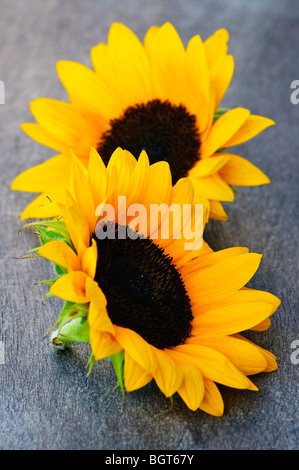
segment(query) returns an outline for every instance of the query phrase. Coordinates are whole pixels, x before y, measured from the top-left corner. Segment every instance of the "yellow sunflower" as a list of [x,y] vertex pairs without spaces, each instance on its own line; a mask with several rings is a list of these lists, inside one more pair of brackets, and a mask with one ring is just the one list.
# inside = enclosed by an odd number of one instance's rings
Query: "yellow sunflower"
[[[203,241],[193,250],[186,249],[185,243],[187,238],[182,228],[181,237],[165,239],[161,236],[163,224],[168,224],[164,216],[150,230],[157,235],[151,238],[141,231],[143,236],[137,236],[140,225],[134,226],[135,215],[127,209],[141,203],[146,209],[151,204],[184,206],[188,203],[193,210],[199,201],[188,178],[180,179],[173,187],[168,162],[158,162],[151,166],[146,152],[142,152],[138,160],[128,152],[117,148],[106,167],[96,150],[92,148],[87,170],[73,154],[71,173],[71,190],[64,195],[59,190],[55,201],[55,190],[33,214],[48,217],[60,214],[60,219],[33,223],[38,228],[43,245],[38,248],[38,255],[53,261],[60,276],[51,282],[50,293],[67,301],[55,327],[60,323],[63,327],[56,337],[57,341],[89,341],[94,361],[109,357],[118,365],[116,369],[127,392],[139,389],[154,380],[165,396],[170,398],[177,392],[191,410],[199,409],[216,416],[223,415],[223,401],[216,383],[240,389],[258,390],[248,375],[276,370],[276,361],[274,355],[251,342],[239,333],[247,329],[264,330],[270,326],[269,318],[281,302],[272,294],[244,287],[258,269],[262,255],[248,252],[247,248],[237,247],[214,252]],[[117,202],[120,196],[126,198],[125,208],[130,216],[125,237],[98,237],[98,227],[107,229],[110,221],[118,234],[123,228],[123,212]],[[103,222],[95,212],[108,204],[115,208],[114,215]],[[75,317],[80,327],[67,331],[68,322]],[[196,221],[192,210],[192,224]]]
[[[91,50],[91,57],[94,70],[75,62],[61,60],[57,65],[58,74],[71,102],[62,102],[54,99],[38,98],[31,103],[31,110],[38,123],[23,123],[22,128],[31,137],[40,143],[61,152],[49,160],[22,173],[13,182],[12,189],[16,190],[42,193],[57,185],[63,184],[69,174],[71,163],[69,148],[73,149],[83,164],[87,168],[90,147],[96,148],[106,165],[113,151],[118,147],[129,150],[137,159],[142,149],[147,151],[150,162],[167,161],[170,166],[174,185],[181,177],[189,177],[197,194],[208,199],[210,203],[210,217],[226,221],[227,217],[220,201],[234,201],[234,192],[231,186],[251,186],[269,183],[268,177],[250,162],[240,156],[228,152],[227,148],[244,143],[275,122],[267,118],[251,114],[249,110],[241,107],[225,111],[218,108],[232,78],[234,66],[233,56],[227,54],[228,32],[222,28],[204,42],[199,35],[192,37],[185,49],[173,25],[167,23],[160,27],[154,26],[149,29],[142,44],[130,29],[120,23],[113,23],[109,33],[108,44],[100,43]],[[32,217],[29,209],[22,214],[22,219]]]

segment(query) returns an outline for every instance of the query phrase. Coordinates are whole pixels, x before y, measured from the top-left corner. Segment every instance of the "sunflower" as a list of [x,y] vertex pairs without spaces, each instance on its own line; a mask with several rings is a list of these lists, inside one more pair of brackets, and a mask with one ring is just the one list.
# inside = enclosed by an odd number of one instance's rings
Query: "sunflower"
[[[11,186],[15,190],[42,193],[65,182],[71,166],[70,149],[74,151],[82,163],[87,169],[90,147],[96,148],[107,166],[112,152],[118,147],[129,150],[137,159],[142,149],[146,151],[151,163],[167,161],[171,167],[173,185],[182,177],[188,177],[193,184],[196,193],[210,201],[210,218],[226,220],[227,216],[220,201],[234,201],[232,185],[251,186],[269,183],[268,177],[245,158],[226,151],[230,147],[236,146],[254,137],[274,122],[267,118],[251,114],[249,110],[241,107],[229,110],[218,108],[230,83],[234,68],[233,56],[227,54],[228,32],[222,28],[204,42],[199,35],[192,37],[185,49],[175,29],[169,22],[160,27],[154,26],[149,29],[142,44],[130,29],[120,23],[113,23],[109,33],[108,44],[100,43],[91,50],[93,70],[84,65],[69,61],[60,61],[57,65],[58,74],[68,94],[70,102],[62,102],[54,99],[38,98],[31,103],[31,110],[37,122],[23,124],[22,129],[33,139],[60,152],[49,160],[18,175]],[[21,214],[23,219],[31,217],[30,207]]]
[[[167,398],[177,393],[191,410],[199,409],[216,416],[223,415],[223,401],[216,383],[239,389],[257,390],[248,375],[277,369],[274,355],[239,334],[246,329],[265,330],[270,326],[270,316],[281,302],[272,294],[244,287],[258,269],[262,255],[248,252],[248,248],[236,247],[214,253],[204,241],[191,250],[185,248],[186,236],[163,238],[160,230],[167,222],[164,216],[151,228],[150,237],[135,224],[132,212],[126,227],[123,223],[123,211],[116,206],[120,196],[126,198],[126,211],[135,204],[143,204],[147,209],[151,203],[182,206],[188,203],[193,209],[199,202],[189,178],[180,179],[173,187],[169,164],[165,162],[150,163],[147,154],[143,151],[138,160],[127,151],[116,149],[106,167],[96,150],[92,148],[87,170],[73,154],[70,191],[64,193],[54,191],[34,215],[49,217],[60,215],[56,219],[34,222],[43,243],[37,254],[53,262],[59,276],[50,282],[50,294],[62,299],[66,302],[54,328],[61,324],[53,340],[56,344],[83,341],[91,342],[91,363],[108,357],[112,359],[121,386],[129,392],[141,388],[153,380]],[[126,228],[125,236],[98,237],[99,226],[108,232],[109,222],[114,227],[114,235]],[[96,207],[107,207],[108,202],[115,209],[113,217],[100,219]],[[192,211],[192,224],[196,220]]]

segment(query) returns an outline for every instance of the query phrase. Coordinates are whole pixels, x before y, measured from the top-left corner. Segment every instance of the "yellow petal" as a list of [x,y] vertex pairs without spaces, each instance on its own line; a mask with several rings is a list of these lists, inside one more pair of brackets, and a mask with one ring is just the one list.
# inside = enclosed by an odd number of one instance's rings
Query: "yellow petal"
[[193,320],[193,335],[228,335],[240,332],[251,328],[262,321],[270,315],[272,310],[272,306],[262,302],[251,303],[247,304],[237,304],[203,312]]
[[174,240],[171,244],[167,246],[166,252],[172,257],[175,264],[180,271],[180,272],[184,273],[185,268],[192,260],[202,256],[205,256],[210,249],[205,241],[203,240],[201,248],[197,250],[186,250],[184,246],[176,242],[181,242],[181,240]]
[[109,122],[112,116],[117,116],[121,111],[120,107],[117,101],[117,97],[112,94],[110,87],[100,80],[99,76],[93,71],[84,65],[70,61],[59,61],[57,64],[57,71],[60,79],[67,91],[70,99],[70,101],[83,108],[98,114],[103,121]]
[[204,43],[205,52],[209,69],[212,70],[223,57],[227,52],[228,48],[227,43],[229,39],[229,34],[227,30],[223,28],[216,31],[212,36],[207,39]]
[[142,151],[139,157],[136,165],[132,173],[127,199],[128,205],[132,203],[138,203],[142,202],[147,190],[149,184],[150,178],[150,169],[149,171],[150,166],[148,156],[146,152]]
[[69,271],[80,271],[82,266],[78,257],[75,253],[65,242],[58,240],[53,240],[41,246],[38,251],[39,255],[44,257],[56,264],[67,269]]
[[[117,65],[117,74],[118,88],[130,103],[136,103],[149,100],[152,96],[149,61],[142,44],[134,33],[127,27],[120,23],[113,23],[109,32],[108,41],[109,51]],[[105,69],[102,73],[108,73]]]
[[157,32],[158,32],[159,28],[158,26],[154,25],[148,29],[148,30],[145,35],[144,42],[144,46],[146,50],[150,49],[151,45],[151,42]]
[[145,45],[149,57],[153,79],[154,91],[157,97],[161,99],[167,99],[175,104],[179,104],[185,102],[186,94],[188,91],[185,65],[186,63],[186,55],[184,47],[178,34],[174,27],[169,23],[165,23],[163,26],[155,30],[154,34],[150,33],[146,38]]
[[117,69],[117,63],[114,59],[113,55],[108,45],[103,43],[99,43],[91,49],[91,53],[90,53],[93,66],[99,78],[107,85],[114,86],[114,83],[117,83],[118,76]]
[[107,304],[106,298],[99,286],[98,283],[89,277],[87,277],[86,284],[86,295],[89,301],[94,303],[98,305],[98,306],[102,308],[106,308]]
[[190,179],[193,185],[195,193],[199,194],[203,197],[214,200],[227,201],[234,201],[234,193],[232,189],[221,177],[217,172],[208,176],[198,178],[190,176]]
[[197,177],[202,177],[210,175],[216,172],[222,168],[227,162],[229,157],[225,153],[221,153],[210,158],[203,159],[198,161],[194,167],[189,171],[188,176]]
[[205,392],[204,397],[199,406],[200,409],[214,416],[222,416],[224,411],[224,405],[222,397],[215,383],[207,379],[204,379]]
[[210,98],[210,86],[209,73],[203,43],[199,35],[195,36],[189,41],[186,52],[187,68],[188,77],[189,81],[190,97],[187,95],[188,98],[186,104],[190,113],[196,115],[199,131],[202,132],[207,128],[211,118],[210,114],[211,110],[209,106]]
[[97,262],[98,253],[97,250],[97,245],[95,239],[92,239],[92,241],[91,246],[86,249],[83,255],[82,260],[82,269],[92,280],[94,277],[96,272]]
[[173,187],[172,191],[170,204],[178,204],[183,207],[183,204],[190,204],[194,203],[194,189],[189,179],[187,178],[181,178]]
[[130,356],[148,373],[153,373],[157,366],[157,360],[152,346],[148,343],[138,334],[132,330],[126,328],[115,326],[116,333],[115,338],[125,351],[127,351]]
[[247,141],[255,136],[261,132],[268,127],[273,125],[276,123],[272,120],[261,116],[254,115],[250,115],[243,124],[233,136],[227,141],[223,147],[227,147],[234,146]]
[[[194,249],[186,249],[185,243],[190,241],[183,234],[181,239],[174,240],[166,246],[166,253],[170,255],[173,259],[173,261],[179,270],[181,270],[192,260],[200,256],[204,256],[211,251],[206,242],[202,238],[202,229],[205,225],[205,212],[204,210],[203,219],[203,227],[201,226],[201,222],[195,224],[192,220],[192,224],[194,227],[198,226],[199,233],[197,233],[198,241],[195,245]],[[196,248],[197,243],[200,248]],[[196,232],[196,230],[193,231]]]
[[110,171],[111,167],[116,167],[117,170],[119,174],[121,174],[125,171],[129,173],[133,171],[137,164],[137,161],[133,154],[127,150],[120,148],[122,147],[117,147],[112,154],[109,160],[107,167],[108,171]]
[[226,164],[219,170],[219,174],[220,174],[224,181],[231,185],[242,186],[252,186],[270,183],[269,179],[263,172],[250,162],[244,158],[233,154],[225,154],[228,156],[228,160]]
[[178,390],[179,394],[186,404],[188,408],[194,411],[198,409],[203,399],[205,390],[204,383],[200,370],[193,364],[188,364],[181,366],[183,371],[184,376],[183,381]]
[[278,369],[278,366],[276,360],[277,359],[275,355],[269,351],[268,351],[265,349],[258,346],[259,350],[263,355],[267,362],[267,366],[265,370],[262,372],[270,372],[274,371]]
[[[195,305],[194,303],[193,312],[194,316],[197,316],[201,314],[201,312],[208,310],[220,309],[224,307],[228,307],[234,305],[246,304],[253,303],[263,303],[269,305],[269,310],[270,312],[268,316],[271,316],[276,310],[280,304],[280,300],[272,294],[265,292],[247,288],[244,287],[237,291],[232,292],[230,291],[227,295],[210,297],[210,299],[200,299],[202,300]],[[255,325],[250,329],[255,329],[257,325],[264,323],[262,322]]]
[[255,302],[257,301],[262,302],[266,302],[272,305],[272,308],[271,315],[275,312],[281,303],[280,299],[276,296],[268,292],[249,288],[248,287],[244,287],[240,292],[236,293],[235,298],[238,299],[242,299],[242,301],[248,301]]
[[151,381],[153,376],[147,372],[125,351],[124,366],[124,381],[126,390],[129,392],[139,389],[146,385]]
[[205,158],[210,156],[214,154],[218,149],[224,147],[225,143],[233,136],[244,123],[250,114],[249,110],[242,108],[235,108],[224,113],[213,125],[208,135],[206,140],[202,142],[201,149],[201,158]]
[[233,247],[215,252],[207,250],[205,255],[203,251],[197,257],[192,260],[186,265],[181,268],[181,272],[183,273],[184,279],[188,276],[193,275],[193,273],[205,268],[213,266],[218,265],[219,262],[223,262],[241,254],[248,253],[249,249],[245,247]]
[[103,332],[95,329],[91,327],[89,332],[92,351],[96,360],[99,360],[113,355],[121,351],[122,349],[118,342],[114,338],[110,333]]
[[58,139],[54,136],[38,123],[32,123],[23,123],[21,126],[22,130],[30,137],[34,140],[41,144],[56,150],[63,153],[68,151],[69,147],[66,143]]
[[228,220],[228,216],[225,211],[222,205],[219,201],[211,200],[210,201],[210,206],[209,217],[212,219],[224,221],[226,221]]
[[72,153],[73,158],[71,170],[71,176],[72,190],[76,198],[76,202],[89,226],[90,233],[92,233],[94,230],[96,222],[94,201],[91,192],[89,184],[87,178],[87,172],[76,156]]
[[203,376],[208,379],[234,388],[247,389],[257,389],[246,376],[234,366],[232,362],[225,356],[212,348],[206,346],[189,344],[185,344],[176,347],[176,352],[182,354],[197,366],[200,370]]
[[[173,244],[174,239],[179,238],[183,243],[185,242],[184,235],[190,226],[195,227],[192,223],[195,217],[195,213],[193,210],[189,217],[183,215],[186,213],[185,206],[194,204],[194,192],[192,182],[187,178],[181,178],[172,189],[170,202],[163,214],[161,218],[161,227],[155,227],[155,231],[150,234],[151,238],[154,237],[158,244],[167,250],[169,246]],[[173,250],[178,254],[177,245],[175,248],[170,246],[168,253],[171,254]],[[199,230],[203,231],[203,227],[198,227]],[[194,228],[195,233],[196,228]]]
[[80,258],[83,256],[83,252],[89,247],[90,241],[90,234],[89,227],[88,223],[83,214],[80,208],[74,204],[71,204],[66,206],[60,204],[60,212],[66,225],[73,243],[75,247]]
[[85,293],[85,287],[87,275],[80,271],[74,271],[64,275],[57,279],[51,287],[50,292],[54,295],[58,297],[71,302],[80,303],[84,303],[88,302]]
[[59,187],[54,187],[46,192],[41,194],[30,203],[24,210],[21,215],[21,220],[32,218],[37,218],[42,219],[54,217],[59,216],[61,212],[60,204],[65,204],[67,195],[65,190],[65,186],[61,186]]
[[167,398],[168,397],[172,396],[178,389],[183,379],[183,374],[179,366],[168,356],[167,351],[162,351],[158,349],[155,349],[156,358],[157,358],[158,365],[153,374],[155,380],[158,386]]
[[95,148],[91,148],[90,153],[88,167],[88,181],[95,206],[96,207],[104,200],[107,193],[108,183],[108,176],[106,167],[102,159],[98,153]]
[[92,62],[97,74],[103,83],[117,92],[119,104],[121,109],[125,109],[128,105],[134,104],[142,99],[146,99],[150,86],[150,73],[148,73],[148,65],[142,45],[134,34],[125,26],[115,22],[111,27],[109,34],[109,45],[101,43],[91,49],[91,55]]
[[55,138],[62,142],[68,147],[76,149],[76,153],[82,155],[87,156],[91,145],[96,145],[99,134],[99,125],[97,127],[93,123],[92,119],[88,119],[73,104],[45,98],[39,98],[30,103],[30,108],[35,118],[41,126]]
[[209,84],[208,79],[209,73],[205,50],[203,42],[200,36],[196,35],[189,40],[186,51],[187,59],[187,63],[191,77],[195,75],[200,88],[206,101],[210,100],[209,99]]
[[88,320],[90,327],[90,329],[95,330],[99,332],[106,332],[114,335],[115,333],[114,327],[108,315],[105,307],[98,304],[99,303],[90,302],[89,310],[88,315]]
[[109,176],[114,171],[117,176],[115,181],[116,185],[114,189],[115,194],[122,196],[126,195],[130,184],[132,173],[137,164],[136,160],[131,153],[118,147],[112,154],[108,164],[107,169]]
[[233,75],[234,69],[234,60],[231,55],[227,55],[220,59],[210,72],[210,78],[213,89],[214,87],[215,98],[214,109],[217,109],[223,98],[231,81]]
[[242,372],[246,375],[251,375],[259,373],[263,371],[267,368],[267,362],[263,355],[255,344],[244,341],[240,335],[236,335],[236,337],[232,336],[208,336],[199,338],[193,337],[188,340],[191,344],[201,344],[212,348],[223,354]]
[[67,187],[70,177],[71,159],[69,155],[64,154],[60,154],[39,165],[38,165],[27,170],[22,173],[15,178],[11,186],[12,190],[24,191],[42,193],[52,189],[55,186],[59,186],[63,185]]
[[[186,280],[185,284],[188,291],[194,300],[198,300],[202,306],[213,302],[218,298],[227,296],[243,287],[252,277],[258,268],[262,255],[254,253],[244,253],[221,262],[216,265],[201,270],[190,279]],[[204,291],[204,297],[202,294]]]
[[169,164],[161,161],[150,166],[149,170],[150,172],[149,181],[149,185],[143,199],[143,203],[148,211],[149,212],[150,204],[168,204],[170,199],[172,187],[172,179]]
[[271,320],[268,318],[266,318],[266,319],[256,325],[250,329],[254,331],[264,331],[268,329],[271,325]]
[[277,370],[278,366],[277,365],[276,359],[277,359],[275,355],[269,351],[251,342],[251,341],[244,337],[240,335],[234,335],[238,338],[242,339],[242,340],[254,345],[264,357],[267,363],[267,367],[266,368],[263,372],[271,372]]

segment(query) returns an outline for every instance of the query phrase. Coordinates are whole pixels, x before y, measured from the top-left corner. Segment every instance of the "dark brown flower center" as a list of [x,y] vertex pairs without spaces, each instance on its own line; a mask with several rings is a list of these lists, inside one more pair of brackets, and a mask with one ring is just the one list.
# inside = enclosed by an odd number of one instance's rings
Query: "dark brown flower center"
[[173,347],[184,343],[191,331],[191,322],[193,318],[190,301],[180,274],[169,256],[165,254],[163,249],[155,244],[150,238],[133,238],[117,239],[117,225],[115,239],[109,238],[99,239],[95,237],[98,250],[98,260],[95,278],[107,299],[107,312],[112,322],[116,325],[134,330],[150,344],[160,349]]
[[117,146],[131,152],[137,159],[142,150],[146,150],[151,164],[161,161],[166,161],[169,163],[174,184],[181,178],[187,176],[189,171],[199,159],[200,141],[200,137],[196,122],[196,117],[190,114],[183,105],[174,105],[166,101],[161,101],[157,99],[144,104],[137,104],[126,109],[122,116],[110,122],[110,128],[104,133],[98,146],[98,151],[106,165]]

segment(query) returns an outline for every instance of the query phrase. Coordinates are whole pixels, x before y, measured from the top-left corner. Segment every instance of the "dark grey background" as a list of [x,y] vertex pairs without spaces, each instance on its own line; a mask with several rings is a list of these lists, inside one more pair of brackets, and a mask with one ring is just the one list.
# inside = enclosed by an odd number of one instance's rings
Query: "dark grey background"
[[[5,364],[0,366],[0,449],[155,449],[178,450],[209,449],[298,449],[298,378],[299,366],[291,363],[292,341],[299,339],[298,320],[298,157],[299,105],[292,105],[290,83],[299,77],[299,5],[297,1],[277,0],[186,0],[182,1],[86,0],[78,1],[0,0],[0,78],[6,85],[6,104],[0,105],[1,161],[0,184],[1,192],[0,297],[1,307],[0,338],[5,344]],[[279,371],[269,374],[261,374],[253,378],[260,392],[234,390],[221,387],[225,403],[225,415],[221,418],[212,417],[200,411],[192,413],[176,395],[173,408],[154,384],[128,395],[124,405],[119,391],[112,391],[116,381],[109,361],[98,362],[91,377],[86,381],[86,363],[90,353],[87,345],[79,345],[64,353],[54,352],[42,338],[57,317],[60,301],[51,298],[42,306],[41,299],[47,290],[33,283],[52,277],[51,266],[43,260],[14,260],[37,243],[32,231],[17,233],[21,225],[19,214],[32,197],[28,194],[10,191],[10,183],[17,174],[55,154],[52,150],[41,146],[26,136],[20,129],[21,122],[32,120],[28,102],[39,96],[67,99],[56,74],[55,63],[61,59],[70,59],[90,65],[89,52],[92,46],[106,39],[110,24],[115,21],[123,22],[135,31],[141,39],[152,24],[173,23],[186,44],[190,37],[198,33],[205,39],[219,28],[226,27],[230,33],[230,50],[235,59],[235,75],[222,105],[248,107],[252,112],[273,118],[277,124],[237,150],[265,171],[272,180],[272,185],[242,189],[242,196],[236,196],[236,203],[225,205],[231,219],[227,223],[213,222],[208,225],[206,236],[214,249],[241,245],[263,254],[261,267],[251,283],[253,287],[272,292],[281,299],[282,305],[273,317],[272,327],[267,332],[249,335],[252,339],[278,356]]]

